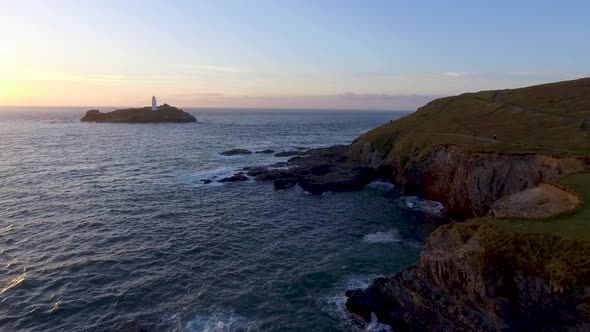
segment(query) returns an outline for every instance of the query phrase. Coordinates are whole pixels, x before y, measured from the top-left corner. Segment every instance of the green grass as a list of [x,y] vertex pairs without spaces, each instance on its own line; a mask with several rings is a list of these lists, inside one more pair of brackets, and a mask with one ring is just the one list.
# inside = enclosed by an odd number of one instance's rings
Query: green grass
[[464,248],[464,244],[473,238],[485,251],[466,251],[470,266],[481,269],[485,277],[506,273],[510,275],[509,271],[518,270],[529,276],[542,278],[554,285],[564,286],[587,285],[590,280],[590,242],[575,240],[543,234],[514,232],[493,222],[488,222],[483,219],[475,219],[467,222],[450,224],[441,226],[433,236],[442,236],[449,231],[456,243],[455,249]]
[[[561,82],[513,90],[485,91],[438,99],[420,108],[414,113],[391,123],[387,123],[360,136],[357,140],[370,142],[376,149],[392,156],[407,155],[409,159],[419,151],[438,145],[455,145],[474,152],[494,152],[512,154],[540,153],[550,155],[569,155],[590,157],[590,78]],[[475,129],[479,135],[475,138],[471,135]]]
[[554,235],[573,240],[590,241],[590,203],[590,173],[579,173],[566,176],[555,183],[567,190],[575,192],[581,197],[581,203],[575,210],[555,215],[551,217],[537,220],[515,219],[507,219],[499,220],[487,217],[482,219],[505,226],[515,231],[520,232],[544,234]]

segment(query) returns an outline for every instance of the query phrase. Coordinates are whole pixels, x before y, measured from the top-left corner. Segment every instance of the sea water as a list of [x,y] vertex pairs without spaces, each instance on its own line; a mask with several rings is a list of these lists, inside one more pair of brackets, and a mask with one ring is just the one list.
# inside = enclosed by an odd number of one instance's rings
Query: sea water
[[397,112],[337,111],[188,110],[200,120],[195,124],[98,124],[78,122],[83,109],[0,109],[0,331],[297,331],[352,330],[356,329],[344,307],[346,290],[365,286],[375,277],[394,273],[417,260],[421,242],[437,220],[423,211],[407,207],[387,184],[375,183],[358,192],[310,196],[297,187],[284,191],[275,191],[271,183],[246,182],[202,184],[203,179],[228,176],[246,166],[270,164],[288,159],[264,154],[225,157],[218,153],[231,148],[287,150],[351,143],[361,133],[405,114]]

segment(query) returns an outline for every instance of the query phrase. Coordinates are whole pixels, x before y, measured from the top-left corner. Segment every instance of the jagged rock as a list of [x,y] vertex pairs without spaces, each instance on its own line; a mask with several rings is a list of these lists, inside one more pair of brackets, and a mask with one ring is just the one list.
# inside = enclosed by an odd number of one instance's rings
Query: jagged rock
[[222,155],[229,156],[239,155],[243,155],[252,154],[252,151],[245,149],[231,149],[219,153]]
[[350,169],[342,169],[320,175],[310,175],[304,176],[299,179],[299,185],[306,191],[314,195],[318,195],[328,191],[337,192],[359,190],[374,179],[374,171],[369,168],[354,168]]
[[274,156],[279,157],[288,157],[292,156],[305,155],[305,152],[301,151],[283,151],[275,154]]
[[290,187],[298,183],[303,189],[315,195],[318,195],[328,191],[342,191],[359,190],[373,179],[376,173],[373,169],[366,167],[357,167],[353,164],[347,163],[347,146],[340,145],[324,148],[311,149],[304,152],[304,156],[298,156],[290,159],[285,165],[290,167],[287,169],[269,169],[267,170],[257,169],[251,173],[259,181],[274,181],[275,188],[282,189]]
[[270,149],[267,149],[263,150],[257,151],[254,153],[261,154],[270,154],[275,153],[275,150]]
[[218,181],[219,182],[235,182],[246,181],[249,179],[245,174],[241,173],[237,173],[229,177],[224,178]]
[[283,190],[288,189],[296,185],[299,179],[295,178],[280,178],[275,180],[274,180],[273,184],[275,189],[279,190]]
[[257,166],[255,167],[244,167],[243,169],[248,172],[246,172],[248,176],[250,176],[255,177],[268,171],[268,168],[266,167],[261,167]]

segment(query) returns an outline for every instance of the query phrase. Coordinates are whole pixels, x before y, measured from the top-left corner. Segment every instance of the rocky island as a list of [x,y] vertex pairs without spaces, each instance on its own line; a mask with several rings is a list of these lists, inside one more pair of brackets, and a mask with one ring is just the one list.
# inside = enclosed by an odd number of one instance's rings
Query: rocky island
[[347,291],[347,308],[359,321],[368,323],[372,317],[401,331],[590,331],[590,208],[587,202],[590,197],[590,78],[510,90],[485,91],[434,100],[412,114],[369,131],[349,145],[303,151],[286,162],[268,167],[250,167],[237,174],[244,180],[249,176],[261,181],[273,181],[275,189],[282,190],[297,185],[312,194],[334,191],[358,190],[377,177],[392,182],[403,193],[441,202],[445,208],[444,213],[452,222],[441,226],[429,236],[424,245],[418,262],[389,277],[379,278],[366,288]]
[[186,123],[197,122],[196,118],[192,115],[180,109],[167,104],[163,104],[154,110],[149,107],[138,108],[120,109],[107,113],[103,113],[98,110],[89,110],[81,120],[83,122],[110,123]]

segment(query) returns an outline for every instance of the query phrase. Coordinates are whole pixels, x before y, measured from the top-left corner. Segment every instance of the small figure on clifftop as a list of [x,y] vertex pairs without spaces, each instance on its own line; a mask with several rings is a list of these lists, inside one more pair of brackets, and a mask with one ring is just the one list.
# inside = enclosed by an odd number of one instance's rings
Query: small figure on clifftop
[[477,132],[475,129],[473,132],[473,137],[477,137]]
[[496,140],[497,138],[496,134],[495,136],[494,134],[493,139]]

